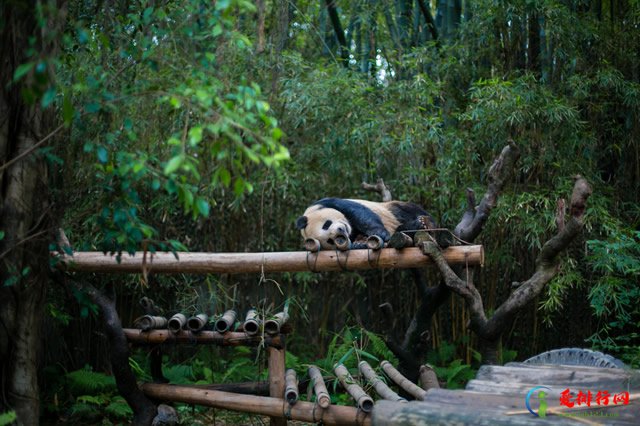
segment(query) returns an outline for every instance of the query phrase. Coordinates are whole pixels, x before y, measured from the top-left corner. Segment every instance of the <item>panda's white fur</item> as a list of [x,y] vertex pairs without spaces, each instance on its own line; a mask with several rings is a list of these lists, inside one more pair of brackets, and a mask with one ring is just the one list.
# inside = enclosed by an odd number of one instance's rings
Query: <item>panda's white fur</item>
[[351,248],[365,248],[364,242],[355,242],[372,235],[376,235],[382,238],[385,243],[396,230],[409,230],[422,229],[427,217],[429,223],[433,223],[432,219],[426,211],[415,204],[397,201],[385,202],[374,202],[365,200],[353,199],[326,198],[316,202],[307,208],[302,216],[295,222],[304,239],[313,238],[319,241],[323,249],[335,249],[335,239],[340,236],[349,238],[353,244]]

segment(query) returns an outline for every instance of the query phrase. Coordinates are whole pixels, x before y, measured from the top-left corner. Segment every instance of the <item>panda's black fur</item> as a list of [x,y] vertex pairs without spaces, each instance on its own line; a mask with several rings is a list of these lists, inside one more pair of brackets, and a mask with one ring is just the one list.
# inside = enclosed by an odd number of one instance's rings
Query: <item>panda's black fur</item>
[[386,243],[394,232],[436,228],[435,222],[429,213],[416,204],[398,201],[382,202],[376,202],[354,199],[325,198],[315,202],[307,208],[303,216],[299,217],[296,222],[296,227],[301,230],[303,238],[314,238],[320,241],[322,248],[328,249],[335,248],[334,239],[338,236],[348,237],[352,243],[352,248],[365,248],[367,244],[363,241],[370,236],[377,235]]

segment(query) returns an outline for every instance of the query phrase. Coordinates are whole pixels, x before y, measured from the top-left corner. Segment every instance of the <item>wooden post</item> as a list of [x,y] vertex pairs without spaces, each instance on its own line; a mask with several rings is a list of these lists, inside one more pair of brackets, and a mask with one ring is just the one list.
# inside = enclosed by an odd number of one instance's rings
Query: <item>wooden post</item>
[[[284,398],[285,386],[285,350],[272,347],[267,347],[268,363],[269,390],[271,397],[281,399],[283,402],[283,409],[285,404]],[[271,417],[270,424],[272,426],[287,426],[287,420],[280,417]]]

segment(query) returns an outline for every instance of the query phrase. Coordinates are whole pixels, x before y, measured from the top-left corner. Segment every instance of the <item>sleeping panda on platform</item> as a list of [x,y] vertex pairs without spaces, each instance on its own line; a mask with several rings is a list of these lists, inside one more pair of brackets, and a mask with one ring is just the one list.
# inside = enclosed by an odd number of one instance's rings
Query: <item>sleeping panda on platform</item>
[[[421,229],[431,229],[436,227],[434,219],[423,208],[415,204],[401,201],[377,202],[355,199],[325,198],[314,202],[295,223],[305,240],[310,238],[317,239],[323,249],[336,249],[336,238],[348,238],[352,242],[351,249],[366,248],[366,238],[370,236],[378,236],[386,243],[394,233],[401,231],[413,231]],[[411,236],[415,232],[406,232]]]

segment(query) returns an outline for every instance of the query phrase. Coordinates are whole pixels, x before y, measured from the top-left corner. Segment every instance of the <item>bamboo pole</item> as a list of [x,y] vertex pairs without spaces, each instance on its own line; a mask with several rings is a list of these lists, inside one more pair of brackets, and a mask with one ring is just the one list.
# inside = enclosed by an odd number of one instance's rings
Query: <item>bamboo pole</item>
[[251,309],[247,312],[244,323],[242,325],[243,329],[246,334],[251,336],[255,335],[259,332],[260,328],[260,320],[258,316],[258,313],[256,309]]
[[315,366],[310,366],[308,369],[308,374],[313,384],[313,389],[316,396],[316,402],[320,407],[325,409],[331,405],[331,400],[325,384],[321,373],[319,369]]
[[298,386],[298,381],[296,371],[293,369],[288,369],[285,374],[285,399],[290,405],[294,405],[298,400],[299,395]]
[[178,333],[181,330],[186,327],[187,319],[185,315],[181,313],[176,313],[169,319],[168,323],[167,328],[174,333]]
[[334,371],[343,388],[352,396],[361,410],[368,413],[372,411],[374,403],[372,398],[360,387],[349,373],[347,369],[342,363],[338,365],[334,366]]
[[270,336],[249,336],[242,332],[229,332],[222,334],[217,332],[204,330],[198,333],[193,333],[187,330],[182,330],[176,333],[166,330],[152,330],[147,332],[137,329],[124,329],[125,336],[129,342],[139,344],[212,344],[221,346],[260,345],[263,343],[267,346],[279,348],[283,346],[283,342],[280,335]]
[[420,401],[424,400],[427,392],[416,385],[409,380],[400,373],[392,364],[385,360],[380,363],[380,365],[387,376],[395,383],[405,391]]
[[274,335],[280,333],[281,327],[288,321],[289,317],[288,313],[283,311],[276,314],[264,322],[264,331],[270,335]]
[[238,314],[233,310],[227,310],[214,324],[214,329],[220,333],[224,333],[232,329],[235,323],[236,318]]
[[[272,347],[267,347],[268,363],[269,396],[281,400],[284,398],[285,388],[285,350]],[[280,416],[271,416],[270,423],[271,426],[286,426],[287,422],[286,418],[284,419]]]
[[148,383],[140,385],[142,390],[150,398],[166,401],[202,405],[211,407],[274,417],[280,417],[305,422],[317,423],[321,422],[326,425],[360,425],[371,426],[371,416],[354,407],[332,405],[322,410],[317,409],[314,403],[300,401],[293,406],[288,405],[282,398],[264,397],[252,395],[247,395],[204,389],[199,389],[182,386],[163,384]]
[[[144,254],[139,252],[133,256],[123,253],[118,264],[115,256],[106,255],[101,252],[76,252],[72,256],[60,255],[61,267],[71,271],[86,272],[152,273],[251,273],[272,272],[331,271],[398,268],[418,268],[432,264],[431,258],[424,255],[418,247],[411,247],[400,250],[392,249],[383,249],[375,251],[363,249],[351,250],[343,252],[331,250],[314,253],[305,251],[289,252],[243,253],[212,253],[180,252],[175,254],[164,252]],[[443,251],[445,259],[451,264],[483,265],[484,260],[483,247],[479,245],[449,247]]]
[[374,388],[380,397],[387,400],[402,402],[408,402],[387,386],[382,380],[374,371],[370,365],[365,361],[361,361],[358,365],[360,371],[367,380]]

